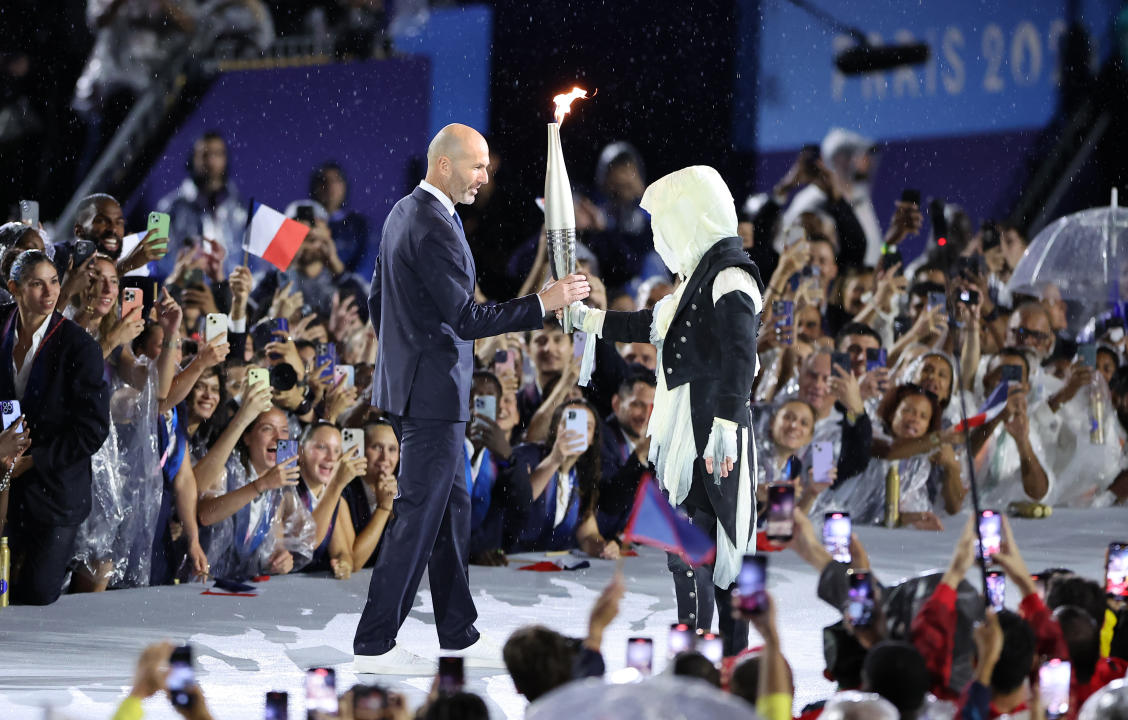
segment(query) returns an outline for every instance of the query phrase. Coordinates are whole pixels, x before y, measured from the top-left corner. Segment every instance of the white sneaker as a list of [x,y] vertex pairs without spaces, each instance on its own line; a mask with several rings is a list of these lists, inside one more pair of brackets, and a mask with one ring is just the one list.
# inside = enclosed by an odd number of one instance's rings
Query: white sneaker
[[451,650],[443,649],[440,654],[444,656],[459,656],[463,658],[464,667],[473,668],[504,669],[506,668],[503,658],[502,649],[488,634],[481,633],[478,641],[472,645],[460,650]]
[[432,675],[437,671],[437,663],[428,660],[400,647],[396,646],[386,653],[379,655],[354,655],[353,669],[356,674],[392,675],[417,675],[421,676]]

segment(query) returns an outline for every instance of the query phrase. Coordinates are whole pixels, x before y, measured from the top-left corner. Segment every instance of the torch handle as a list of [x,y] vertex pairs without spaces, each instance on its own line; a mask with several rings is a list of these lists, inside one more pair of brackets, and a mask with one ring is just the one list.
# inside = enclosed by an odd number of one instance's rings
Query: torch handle
[[[576,271],[576,233],[574,227],[562,230],[548,230],[546,247],[549,265],[554,279],[558,280]],[[564,333],[570,333],[574,330],[571,314],[568,308],[563,308],[561,322]]]

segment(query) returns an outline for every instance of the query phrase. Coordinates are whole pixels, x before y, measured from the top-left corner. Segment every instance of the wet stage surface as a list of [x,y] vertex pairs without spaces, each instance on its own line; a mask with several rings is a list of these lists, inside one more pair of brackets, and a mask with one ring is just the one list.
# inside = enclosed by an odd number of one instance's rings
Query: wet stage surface
[[[335,666],[340,690],[353,686],[351,642],[372,574],[366,570],[343,582],[316,576],[277,577],[259,584],[257,597],[204,596],[202,585],[162,587],[68,596],[47,608],[15,607],[0,609],[0,718],[10,720],[50,718],[107,719],[130,688],[137,655],[146,644],[163,638],[195,647],[197,676],[215,720],[250,720],[262,717],[265,691],[282,689],[290,693],[290,719],[304,718],[303,670],[311,666]],[[530,554],[512,558],[509,568],[471,568],[471,582],[479,613],[478,626],[500,645],[516,627],[537,622],[576,636],[585,635],[589,608],[614,571],[614,562],[592,560],[588,570],[544,573],[518,571],[515,567],[546,558]],[[770,554],[769,589],[776,597],[783,637],[783,648],[796,673],[797,707],[826,696],[833,688],[823,678],[822,627],[836,621],[836,612],[815,597],[816,574],[791,551]],[[1067,566],[1095,580],[1103,577],[1104,550],[1109,541],[1128,541],[1128,508],[1098,510],[1057,510],[1049,520],[1012,520],[1019,545],[1032,572],[1051,566]],[[619,617],[604,636],[604,652],[609,671],[624,667],[626,637],[651,636],[655,641],[656,672],[664,663],[667,628],[677,617],[664,553],[642,548],[640,556],[625,559],[627,590]],[[944,533],[863,528],[857,531],[869,553],[873,571],[885,582],[946,565],[963,517],[946,518]],[[526,703],[517,693],[504,670],[467,670],[467,688],[485,697],[494,719],[523,717]],[[431,658],[439,654],[426,578],[398,641],[406,649]],[[412,705],[421,704],[432,677],[361,677],[407,695]],[[178,718],[161,693],[145,703],[146,719]],[[1008,607],[1015,607],[1019,599],[1008,587]]]

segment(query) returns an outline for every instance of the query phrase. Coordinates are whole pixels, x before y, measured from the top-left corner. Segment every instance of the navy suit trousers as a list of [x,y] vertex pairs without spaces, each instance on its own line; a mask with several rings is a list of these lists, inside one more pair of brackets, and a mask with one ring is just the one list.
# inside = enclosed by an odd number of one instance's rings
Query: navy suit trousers
[[394,503],[394,522],[389,524],[378,551],[367,599],[354,640],[354,652],[359,655],[381,655],[394,648],[396,635],[411,610],[424,570],[428,570],[437,630],[441,649],[461,649],[476,642],[479,635],[473,624],[477,617],[468,582],[468,557],[470,537],[471,503],[466,485],[464,454],[465,423],[390,416],[401,442],[400,470],[398,479],[400,495]]
[[62,593],[68,565],[74,554],[75,541],[79,529],[78,525],[63,526],[40,523],[30,517],[17,502],[8,530],[10,537],[13,562],[17,570],[12,576],[11,599],[13,604],[34,605],[46,605],[54,603]]

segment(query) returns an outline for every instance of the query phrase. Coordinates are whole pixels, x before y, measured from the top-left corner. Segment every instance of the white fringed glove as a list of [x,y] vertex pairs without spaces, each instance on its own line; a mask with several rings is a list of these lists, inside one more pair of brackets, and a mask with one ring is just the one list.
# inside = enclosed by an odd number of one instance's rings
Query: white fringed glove
[[715,475],[719,472],[720,477],[727,477],[730,471],[734,469],[735,463],[738,456],[737,423],[724,419],[715,417],[703,454],[706,470]]
[[573,326],[578,330],[601,337],[605,313],[605,311],[590,307],[579,301],[574,301],[568,308],[572,318]]

